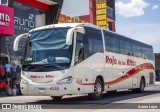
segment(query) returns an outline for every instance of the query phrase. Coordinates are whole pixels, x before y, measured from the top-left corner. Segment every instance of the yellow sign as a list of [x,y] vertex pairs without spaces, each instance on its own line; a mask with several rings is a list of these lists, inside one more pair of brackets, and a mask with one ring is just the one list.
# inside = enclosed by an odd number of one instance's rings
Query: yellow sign
[[96,0],[96,25],[101,27],[105,29],[107,28],[107,13],[106,8],[107,8],[106,4],[106,0]]

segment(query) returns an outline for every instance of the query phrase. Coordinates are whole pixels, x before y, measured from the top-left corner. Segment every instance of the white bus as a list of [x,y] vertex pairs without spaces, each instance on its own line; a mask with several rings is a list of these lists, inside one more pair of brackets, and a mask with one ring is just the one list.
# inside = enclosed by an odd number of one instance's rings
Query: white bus
[[114,93],[118,90],[127,89],[131,90],[135,92],[143,92],[145,87],[155,84],[155,67],[154,56],[152,46],[117,34],[103,29],[94,25],[86,23],[87,24],[77,23],[67,23],[63,24],[57,24],[45,26],[31,30],[29,33],[23,34],[17,37],[14,42],[14,50],[17,51],[18,47],[19,40],[22,38],[27,38],[25,49],[22,71],[21,76],[21,90],[22,94],[27,95],[41,95],[50,96],[55,99],[61,99],[65,95],[73,95],[88,94],[91,98],[96,99],[100,99],[103,92]]

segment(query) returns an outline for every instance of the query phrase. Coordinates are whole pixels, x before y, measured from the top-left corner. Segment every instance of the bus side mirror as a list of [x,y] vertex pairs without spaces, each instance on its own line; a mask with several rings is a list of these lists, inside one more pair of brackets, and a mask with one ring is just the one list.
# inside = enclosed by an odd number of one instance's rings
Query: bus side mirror
[[18,50],[18,45],[21,38],[27,38],[29,34],[27,33],[23,34],[22,34],[16,37],[15,42],[14,40],[13,50],[16,51]]
[[79,32],[77,33],[85,34],[85,29],[82,27],[74,27],[76,28],[72,28],[68,30],[66,40],[66,44],[68,45],[72,45],[72,42],[73,34]]

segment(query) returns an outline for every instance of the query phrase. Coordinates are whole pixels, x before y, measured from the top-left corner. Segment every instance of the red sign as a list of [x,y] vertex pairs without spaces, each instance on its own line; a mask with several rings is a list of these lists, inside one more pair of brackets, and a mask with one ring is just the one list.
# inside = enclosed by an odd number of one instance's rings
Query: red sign
[[14,13],[13,8],[11,8],[4,6],[0,5],[0,36],[10,36],[14,35]]
[[132,66],[136,66],[136,62],[135,61],[131,59],[127,59],[126,61],[124,60],[120,60],[116,59],[113,55],[112,57],[106,56],[106,63],[113,65],[111,66],[118,65],[123,65]]

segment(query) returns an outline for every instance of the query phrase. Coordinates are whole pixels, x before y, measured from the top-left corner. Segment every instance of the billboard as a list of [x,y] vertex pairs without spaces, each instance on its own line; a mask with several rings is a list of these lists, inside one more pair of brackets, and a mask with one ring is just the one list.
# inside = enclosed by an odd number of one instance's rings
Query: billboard
[[96,0],[96,25],[101,27],[105,29],[107,29],[107,9],[106,11],[107,5],[106,0]]
[[66,15],[60,14],[60,16],[58,22],[59,23],[86,23],[86,22],[77,18],[71,17]]
[[22,11],[22,8],[20,12],[19,10],[21,9],[16,7],[14,9],[15,13],[14,18],[14,23],[15,35],[23,34],[24,33],[28,32],[32,29],[35,28],[35,14],[33,13],[32,12],[29,7],[28,10],[24,10],[24,8]]

